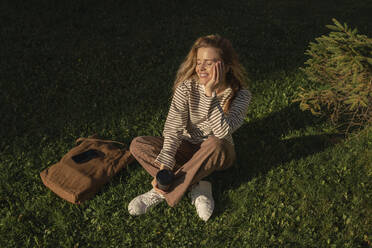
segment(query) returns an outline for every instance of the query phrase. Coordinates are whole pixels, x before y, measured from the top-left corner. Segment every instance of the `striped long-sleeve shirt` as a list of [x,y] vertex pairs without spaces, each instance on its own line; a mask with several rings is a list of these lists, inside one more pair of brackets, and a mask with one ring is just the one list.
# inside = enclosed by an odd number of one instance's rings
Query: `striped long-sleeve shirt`
[[221,139],[225,138],[234,145],[232,134],[235,131],[243,124],[251,98],[251,94],[249,90],[243,89],[237,92],[235,97],[230,106],[230,110],[225,114],[223,111],[223,106],[232,95],[232,88],[228,88],[218,95],[214,93],[211,97],[205,96],[205,87],[196,81],[186,80],[177,87],[173,96],[163,131],[164,141],[163,147],[160,153],[155,160],[155,163],[159,163],[173,169],[175,162],[175,156],[182,139],[186,139],[192,143],[196,144],[206,140],[208,136],[213,135]]

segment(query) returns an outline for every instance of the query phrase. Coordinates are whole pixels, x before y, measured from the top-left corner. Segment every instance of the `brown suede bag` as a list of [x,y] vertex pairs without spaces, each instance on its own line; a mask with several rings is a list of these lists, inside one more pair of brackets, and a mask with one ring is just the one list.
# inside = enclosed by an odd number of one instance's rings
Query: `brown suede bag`
[[[133,156],[130,153],[128,148],[125,144],[115,141],[99,139],[95,136],[91,136],[87,138],[80,138],[76,140],[76,146],[63,156],[61,160],[57,163],[44,170],[40,174],[41,178],[45,186],[62,198],[74,204],[79,204],[93,197],[96,192],[116,174],[134,160]],[[87,156],[82,160],[78,160],[80,154],[84,155],[86,151],[93,151],[93,155]]]

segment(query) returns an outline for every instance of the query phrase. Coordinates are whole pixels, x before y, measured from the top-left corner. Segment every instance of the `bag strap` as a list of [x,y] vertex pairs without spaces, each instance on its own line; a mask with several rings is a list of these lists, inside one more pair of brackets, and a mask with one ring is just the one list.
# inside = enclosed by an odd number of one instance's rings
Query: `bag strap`
[[123,147],[127,147],[127,145],[123,143],[117,141],[107,140],[100,139],[94,138],[85,138],[81,137],[79,138],[75,141],[76,143],[76,144],[83,141],[94,141],[108,143],[115,143],[125,146]]

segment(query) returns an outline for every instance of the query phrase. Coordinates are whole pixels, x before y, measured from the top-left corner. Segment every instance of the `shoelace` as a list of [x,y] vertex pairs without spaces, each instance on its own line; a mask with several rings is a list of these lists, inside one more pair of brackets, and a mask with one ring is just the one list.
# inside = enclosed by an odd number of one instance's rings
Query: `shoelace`
[[162,196],[153,189],[152,190],[148,192],[144,195],[143,196],[141,200],[145,203],[146,207],[147,208],[160,202],[165,198]]
[[204,196],[208,199],[212,197],[211,196],[207,190],[207,189],[203,189],[205,190],[204,192],[202,187],[201,189],[200,184],[196,186],[191,189],[190,194],[192,202],[192,204],[195,204],[196,199],[200,196]]
[[194,190],[191,191],[190,194],[192,202],[192,204],[195,204],[195,200],[198,199],[196,198],[203,194],[200,193],[202,192],[198,192],[200,191],[194,189]]

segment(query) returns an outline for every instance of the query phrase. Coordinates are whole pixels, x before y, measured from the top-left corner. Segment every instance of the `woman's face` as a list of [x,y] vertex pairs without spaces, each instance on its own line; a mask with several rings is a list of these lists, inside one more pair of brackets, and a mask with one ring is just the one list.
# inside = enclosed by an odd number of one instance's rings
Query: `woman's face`
[[[220,60],[221,60],[220,56],[216,48],[210,47],[202,47],[197,49],[197,56],[196,69],[195,69],[199,79],[199,83],[204,85],[212,78],[213,72],[213,68],[216,62]],[[223,80],[225,77],[227,72],[223,72]]]

